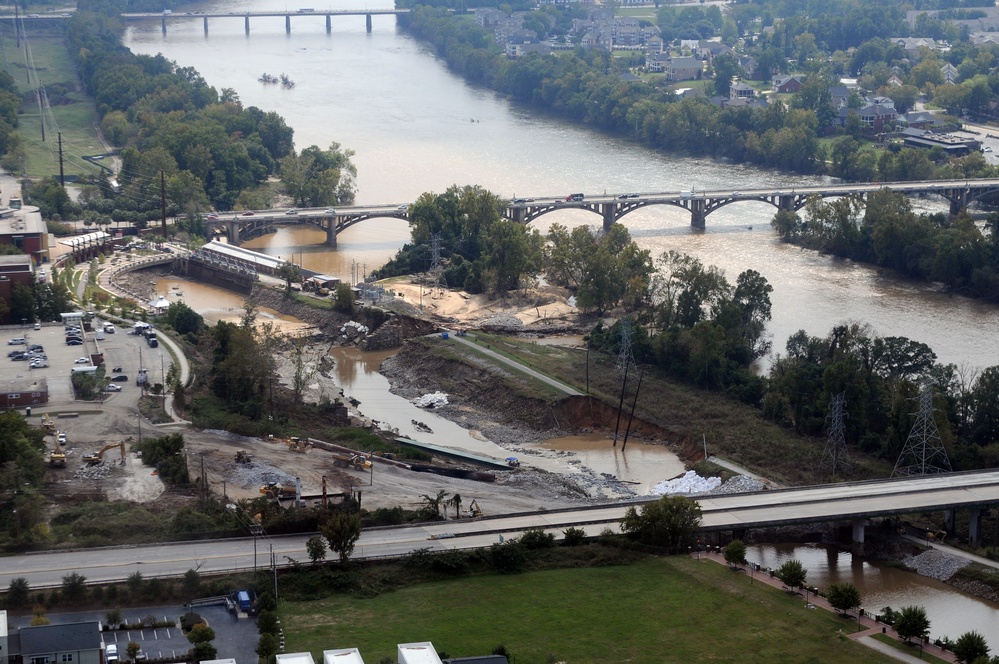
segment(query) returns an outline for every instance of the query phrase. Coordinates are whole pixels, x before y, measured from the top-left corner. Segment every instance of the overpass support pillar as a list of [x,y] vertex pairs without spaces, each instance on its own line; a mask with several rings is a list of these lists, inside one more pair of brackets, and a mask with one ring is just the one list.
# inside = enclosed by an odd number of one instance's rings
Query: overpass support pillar
[[974,547],[980,546],[981,542],[981,534],[982,510],[981,508],[972,508],[970,511],[969,534],[969,544]]
[[953,533],[955,530],[955,510],[948,510],[944,512],[944,529],[949,533]]
[[167,23],[165,15],[161,20],[161,29],[163,34],[167,34]]
[[331,17],[328,13],[325,18],[326,30],[327,34],[331,33]]
[[239,233],[239,225],[237,221],[232,221],[226,223],[229,243],[235,246],[238,246],[240,242]]
[[701,198],[692,200],[690,209],[691,215],[691,227],[697,229],[704,230],[706,223],[705,200]]
[[527,210],[524,208],[514,208],[511,212],[512,221],[519,223],[524,223],[527,215]]
[[209,27],[208,18],[206,15],[203,20],[204,33],[207,35],[209,31]]
[[852,522],[852,544],[851,549],[854,556],[864,556],[864,528],[867,523],[867,519],[857,519]]
[[778,209],[786,211],[793,211],[794,203],[794,197],[790,195],[782,195],[778,197]]
[[286,15],[286,34],[290,34],[291,30],[291,26],[290,15]]
[[250,18],[248,14],[245,18],[245,32],[248,36],[250,32]]
[[336,217],[330,217],[327,219],[326,234],[326,245],[332,247],[337,247]]
[[372,31],[372,18],[370,14],[366,14],[366,31],[369,33],[373,32]]
[[616,219],[617,205],[613,203],[600,203],[600,211],[603,221],[603,229],[605,233],[609,233]]
[[950,207],[950,215],[953,217],[957,216],[967,205],[967,190],[963,190],[954,191],[955,195],[954,200],[951,200]]

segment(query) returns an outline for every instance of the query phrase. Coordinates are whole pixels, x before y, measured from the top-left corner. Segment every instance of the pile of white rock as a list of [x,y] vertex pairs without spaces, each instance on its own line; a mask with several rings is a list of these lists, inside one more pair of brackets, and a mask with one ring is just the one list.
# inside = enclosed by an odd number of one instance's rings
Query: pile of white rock
[[340,328],[338,342],[345,343],[353,341],[363,337],[368,334],[369,330],[366,326],[355,321],[349,321]]
[[930,577],[938,580],[945,581],[949,579],[961,569],[968,565],[971,561],[936,550],[928,550],[917,556],[908,556],[902,561],[905,566],[916,571],[919,575]]
[[414,399],[413,403],[420,408],[433,408],[448,405],[448,398],[446,394],[438,391],[436,392],[426,394]]
[[691,470],[679,477],[671,480],[665,480],[656,484],[651,490],[651,495],[672,495],[676,494],[689,495],[708,493],[718,488],[721,484],[721,479],[717,477],[702,478],[695,471]]

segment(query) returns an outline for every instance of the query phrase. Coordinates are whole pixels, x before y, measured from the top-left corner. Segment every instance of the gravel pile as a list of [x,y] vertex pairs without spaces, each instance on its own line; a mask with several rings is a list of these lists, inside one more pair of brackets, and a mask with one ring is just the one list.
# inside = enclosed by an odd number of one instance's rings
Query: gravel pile
[[291,484],[295,482],[295,477],[263,461],[254,460],[250,463],[242,464],[232,461],[226,474],[227,480],[244,488],[262,485],[272,482],[276,482],[280,484]]
[[104,460],[99,463],[91,466],[82,466],[74,473],[74,478],[79,479],[84,479],[96,480],[108,478],[114,469],[114,463],[108,460]]
[[483,329],[499,329],[522,328],[524,323],[512,314],[503,313],[493,316],[482,322],[480,325]]
[[902,561],[904,565],[914,570],[920,575],[946,581],[964,567],[970,564],[968,560],[935,550],[929,550],[917,556],[906,556]]
[[712,491],[711,494],[734,494],[750,492],[762,491],[765,486],[763,482],[757,479],[743,475],[738,475],[732,477],[727,481]]

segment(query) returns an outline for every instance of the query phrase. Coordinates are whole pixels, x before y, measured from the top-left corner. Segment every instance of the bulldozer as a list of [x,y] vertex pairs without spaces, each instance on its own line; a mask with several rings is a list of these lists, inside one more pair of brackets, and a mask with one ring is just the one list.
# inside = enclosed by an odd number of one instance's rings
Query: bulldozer
[[371,461],[359,454],[333,454],[333,466],[339,468],[346,468],[351,467],[358,471],[370,470],[372,466]]
[[235,462],[238,463],[247,464],[252,462],[252,456],[247,452],[243,450],[240,450],[235,453],[234,458]]
[[310,443],[301,441],[299,437],[290,437],[285,442],[289,450],[302,453],[306,453],[310,451],[312,447]]
[[119,442],[107,444],[97,452],[84,455],[81,459],[89,465],[96,465],[102,461],[104,453],[109,450],[115,448],[120,448],[120,463],[124,465],[126,453],[124,440]]

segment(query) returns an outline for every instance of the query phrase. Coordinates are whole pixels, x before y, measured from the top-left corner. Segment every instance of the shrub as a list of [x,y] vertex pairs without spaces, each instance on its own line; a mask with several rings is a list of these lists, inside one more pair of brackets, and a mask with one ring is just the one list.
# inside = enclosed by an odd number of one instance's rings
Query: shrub
[[563,541],[564,545],[572,547],[581,545],[585,542],[586,534],[584,530],[580,528],[570,527],[563,531],[564,540]]
[[196,625],[205,621],[197,612],[189,611],[180,616],[180,623],[182,631],[188,632]]
[[495,571],[502,574],[507,574],[516,573],[522,571],[525,563],[525,555],[524,548],[518,541],[512,540],[504,543],[494,544],[490,547],[489,554],[490,564]]
[[261,634],[267,633],[278,634],[279,630],[277,615],[272,611],[261,610],[257,617],[258,632]]
[[746,564],[746,546],[744,542],[740,540],[734,540],[726,545],[723,550],[723,554],[726,561],[729,565],[735,565]]
[[546,533],[542,528],[531,528],[524,532],[519,541],[525,548],[530,550],[551,548],[556,545],[555,535],[551,533]]

